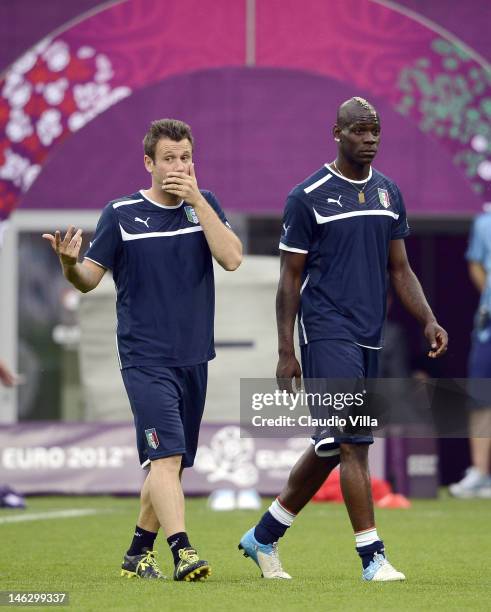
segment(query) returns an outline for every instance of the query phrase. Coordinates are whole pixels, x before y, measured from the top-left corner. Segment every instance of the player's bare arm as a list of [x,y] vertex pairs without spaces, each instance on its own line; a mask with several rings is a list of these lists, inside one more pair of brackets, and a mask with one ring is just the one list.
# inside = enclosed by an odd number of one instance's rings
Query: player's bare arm
[[404,240],[391,240],[389,252],[389,272],[392,285],[397,295],[408,312],[418,320],[424,326],[424,334],[430,345],[431,349],[427,355],[433,359],[441,356],[446,352],[448,345],[448,334],[438,323],[427,301],[420,283],[410,266],[407,256]]
[[12,387],[19,382],[19,377],[10,370],[4,362],[0,359],[0,383],[7,387]]
[[238,268],[242,260],[242,243],[232,230],[224,225],[216,213],[199,191],[193,164],[189,165],[189,174],[182,172],[169,172],[161,187],[167,192],[180,197],[194,208],[199,220],[212,254],[217,261],[225,270],[232,271]]
[[301,367],[295,355],[294,344],[294,326],[300,303],[300,292],[303,272],[307,255],[298,253],[281,251],[280,260],[280,277],[276,299],[276,310],[279,359],[276,374],[279,386],[291,392],[291,380],[295,377],[297,389],[301,386]]
[[78,262],[79,255],[82,243],[82,229],[75,230],[74,226],[69,226],[64,238],[62,240],[60,231],[56,230],[55,234],[43,234],[42,237],[49,241],[60,261],[65,278],[77,289],[83,293],[90,291],[98,285],[102,278],[106,270],[102,267],[91,261],[86,259],[82,262]]
[[472,281],[475,286],[480,294],[484,291],[486,284],[487,275],[484,267],[480,262],[469,261],[469,274]]

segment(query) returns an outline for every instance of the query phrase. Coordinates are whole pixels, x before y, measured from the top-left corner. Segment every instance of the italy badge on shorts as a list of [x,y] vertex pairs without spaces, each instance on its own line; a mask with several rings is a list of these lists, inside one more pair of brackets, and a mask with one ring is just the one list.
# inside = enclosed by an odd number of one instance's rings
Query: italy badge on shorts
[[390,201],[388,191],[384,189],[378,188],[378,192],[379,200],[381,204],[384,208],[388,208],[390,205]]
[[191,206],[185,206],[184,208],[187,219],[191,222],[195,224],[199,224],[199,220],[195,211],[193,207]]
[[145,430],[145,434],[146,436],[147,442],[150,448],[155,449],[159,446],[159,440],[155,428],[151,428],[153,429],[149,429]]

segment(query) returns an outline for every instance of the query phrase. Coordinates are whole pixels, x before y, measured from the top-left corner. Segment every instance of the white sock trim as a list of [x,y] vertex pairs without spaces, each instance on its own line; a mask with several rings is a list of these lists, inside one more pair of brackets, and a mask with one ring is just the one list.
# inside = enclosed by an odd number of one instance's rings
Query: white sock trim
[[270,506],[268,510],[273,517],[279,522],[289,527],[291,526],[294,520],[296,515],[290,512],[281,505],[277,498],[275,499]]
[[353,534],[355,535],[356,547],[367,546],[375,542],[380,540],[375,527]]

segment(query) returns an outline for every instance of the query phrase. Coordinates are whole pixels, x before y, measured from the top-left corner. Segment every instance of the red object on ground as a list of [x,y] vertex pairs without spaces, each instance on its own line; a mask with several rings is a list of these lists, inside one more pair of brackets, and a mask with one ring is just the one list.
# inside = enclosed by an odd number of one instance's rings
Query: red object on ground
[[339,503],[343,502],[343,498],[340,485],[340,477],[339,470],[335,468],[311,500],[315,502],[325,502],[330,501]]
[[[375,478],[371,478],[372,493],[373,499],[377,507],[390,508],[409,508],[411,505],[410,501],[402,495],[393,493],[388,482],[384,480]],[[337,468],[329,476],[324,483],[313,497],[313,502],[324,502],[328,501],[340,503],[343,502],[343,498],[340,483],[340,474]]]
[[380,508],[401,508],[406,509],[411,507],[411,501],[401,494],[390,493],[384,497],[376,502],[376,506]]

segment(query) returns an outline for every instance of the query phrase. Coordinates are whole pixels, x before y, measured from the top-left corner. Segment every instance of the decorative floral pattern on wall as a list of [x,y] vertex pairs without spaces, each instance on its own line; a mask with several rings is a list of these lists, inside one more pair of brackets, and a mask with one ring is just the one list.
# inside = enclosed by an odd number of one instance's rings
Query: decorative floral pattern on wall
[[[110,108],[138,91],[177,75],[223,67],[246,67],[247,29],[246,3],[214,0],[212,11],[209,3],[201,0],[171,0],[149,3],[144,0],[129,0],[100,6],[101,10],[69,26],[60,34],[44,39],[15,62],[0,81],[0,220],[5,219],[35,181],[48,157],[63,141]],[[465,174],[473,204],[458,203],[462,210],[476,212],[475,208],[488,200],[491,181],[491,74],[487,63],[450,35],[404,13],[403,8],[377,0],[346,0],[342,2],[269,0],[257,3],[253,35],[254,63],[257,68],[299,71],[326,77],[334,83],[348,83],[363,94],[386,102],[451,155],[457,173]]]
[[435,38],[431,45],[432,55],[419,58],[411,65],[401,71],[398,86],[400,98],[396,108],[400,113],[416,120],[421,131],[430,133],[435,137],[446,142],[446,147],[453,150],[454,163],[462,168],[471,181],[473,189],[479,194],[484,194],[491,178],[491,71],[477,64],[463,48],[441,38]]
[[39,173],[51,147],[59,143],[110,107],[131,94],[131,88],[124,86],[115,86],[111,83],[114,76],[110,59],[90,46],[72,47],[62,39],[46,38],[18,59],[10,68],[5,77],[1,91],[0,106],[0,122],[5,125],[5,132],[0,142],[0,218],[6,218],[14,206],[19,195],[27,191]]

